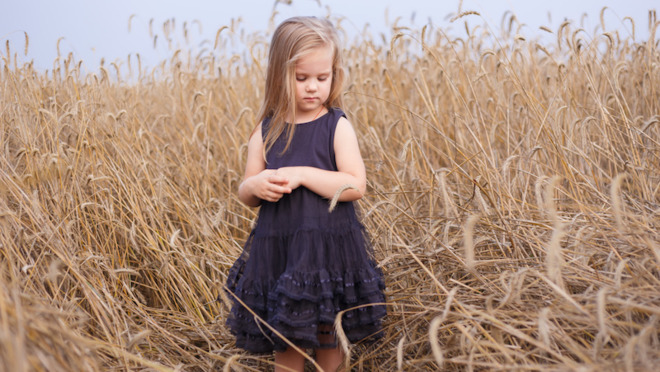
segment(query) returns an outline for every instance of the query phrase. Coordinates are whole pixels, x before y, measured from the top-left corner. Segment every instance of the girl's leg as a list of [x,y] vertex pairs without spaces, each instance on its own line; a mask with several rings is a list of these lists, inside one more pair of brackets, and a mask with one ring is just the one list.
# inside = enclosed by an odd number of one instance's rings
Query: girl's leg
[[304,372],[304,363],[305,359],[304,356],[294,349],[290,347],[284,352],[275,352],[275,364],[276,362],[275,372],[286,371],[286,372],[295,371]]
[[343,352],[339,346],[335,348],[331,349],[316,349],[316,361],[324,372],[336,372],[342,363],[344,358]]
[[[333,372],[337,371],[344,359],[344,355],[338,343],[337,346],[333,348],[321,348],[315,349],[316,361],[324,372]],[[328,324],[319,325],[319,331],[318,340],[321,345],[331,345],[337,343],[333,326]]]

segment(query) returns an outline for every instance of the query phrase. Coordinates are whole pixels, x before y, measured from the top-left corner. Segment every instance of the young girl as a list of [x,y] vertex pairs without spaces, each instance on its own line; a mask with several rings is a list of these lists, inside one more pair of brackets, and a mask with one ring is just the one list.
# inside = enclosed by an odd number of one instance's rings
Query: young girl
[[[353,342],[380,334],[381,320],[385,314],[382,274],[371,257],[364,229],[358,220],[352,201],[360,199],[366,190],[366,175],[355,132],[341,109],[341,91],[344,79],[343,63],[336,30],[327,20],[310,17],[296,17],[284,21],[275,31],[270,48],[264,99],[259,124],[250,138],[244,179],[238,190],[239,200],[252,207],[260,206],[259,216],[240,256],[229,272],[227,287],[234,303],[227,323],[239,347],[257,353],[275,351],[276,370],[283,367],[303,372],[304,358],[285,339],[301,349],[314,349],[317,363],[325,371],[335,371],[344,359],[336,339],[333,324],[338,313],[349,308],[341,317],[341,325],[348,339]],[[327,202],[345,185],[355,186],[340,194],[339,202],[331,213]]]

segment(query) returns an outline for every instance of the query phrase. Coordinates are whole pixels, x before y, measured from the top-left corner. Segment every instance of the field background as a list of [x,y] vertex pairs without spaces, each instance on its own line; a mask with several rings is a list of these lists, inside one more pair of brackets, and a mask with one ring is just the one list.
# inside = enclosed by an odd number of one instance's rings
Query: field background
[[[520,35],[520,22],[510,15],[499,25],[489,25],[469,11],[451,21],[466,28],[463,37],[451,37],[441,28],[392,27],[394,37],[363,35],[347,42],[346,56],[350,82],[345,97],[347,112],[358,133],[368,173],[368,194],[358,204],[386,279],[389,311],[383,340],[375,345],[353,345],[348,348],[352,370],[654,370],[660,359],[660,55],[655,14],[639,27],[649,27],[650,40],[640,42],[602,26],[591,33],[566,22],[539,41]],[[172,371],[263,370],[273,359],[240,353],[224,325],[229,306],[216,298],[257,213],[238,202],[235,191],[242,178],[247,143],[262,96],[268,37],[229,27],[219,30],[211,50],[176,50],[156,68],[145,68],[136,59],[102,64],[96,73],[82,73],[82,62],[61,54],[48,72],[35,71],[30,63],[18,62],[29,47],[5,48],[0,70],[0,371],[141,370]],[[169,23],[160,30],[161,41],[184,31]],[[232,42],[246,44],[246,52],[237,56],[224,52]]]

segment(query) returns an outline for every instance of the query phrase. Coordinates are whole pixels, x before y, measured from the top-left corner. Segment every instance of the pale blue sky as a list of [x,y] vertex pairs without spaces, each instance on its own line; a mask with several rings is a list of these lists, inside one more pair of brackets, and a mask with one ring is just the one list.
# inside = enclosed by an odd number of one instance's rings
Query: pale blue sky
[[[217,30],[240,16],[245,32],[266,32],[275,1],[228,0],[123,0],[103,1],[81,0],[4,0],[0,20],[1,54],[5,54],[4,44],[9,40],[12,52],[17,52],[21,61],[33,60],[39,69],[50,69],[56,56],[56,42],[61,36],[60,49],[63,55],[73,52],[77,60],[83,60],[88,70],[95,70],[102,56],[108,63],[118,59],[125,60],[128,54],[140,53],[145,63],[155,63],[171,55],[162,39],[156,51],[148,31],[149,20],[153,18],[155,32],[162,33],[162,24],[171,17],[176,20],[177,34],[181,33],[183,22],[187,22],[193,42],[198,44],[203,40],[213,41]],[[520,30],[528,37],[540,34],[539,26],[547,26],[554,32],[564,19],[572,20],[577,28],[583,21],[585,29],[590,35],[599,23],[600,10],[606,5],[609,9],[605,12],[606,28],[619,31],[624,37],[631,33],[630,23],[623,20],[627,15],[635,20],[637,41],[648,39],[648,10],[660,8],[657,1],[645,0],[558,0],[544,1],[522,0],[376,0],[343,0],[327,1],[307,0],[293,0],[291,4],[278,4],[276,22],[294,15],[327,15],[329,6],[332,15],[346,17],[344,28],[358,32],[368,23],[373,35],[385,31],[386,10],[391,20],[401,16],[401,24],[421,27],[431,20],[436,27],[451,28],[462,33],[463,23],[450,23],[449,18],[458,11],[459,3],[462,11],[473,10],[479,12],[492,29],[498,30],[505,10],[513,11],[519,20],[528,26]],[[28,56],[23,55],[25,43],[24,32],[29,35]],[[472,26],[482,23],[478,16],[468,20]],[[128,21],[131,15],[135,15],[132,20],[132,31],[128,32]],[[201,35],[197,24],[191,25],[195,19],[203,26]]]

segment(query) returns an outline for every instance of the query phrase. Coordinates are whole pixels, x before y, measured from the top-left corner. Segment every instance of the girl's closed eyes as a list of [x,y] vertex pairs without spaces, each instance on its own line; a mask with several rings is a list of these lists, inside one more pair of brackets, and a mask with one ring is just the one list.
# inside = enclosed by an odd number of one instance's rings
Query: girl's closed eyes
[[[302,82],[308,79],[306,76],[298,76],[297,75],[296,80]],[[326,76],[321,76],[317,78],[317,80],[322,81],[324,81],[328,79],[328,77]]]

